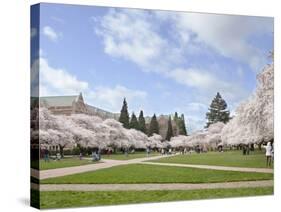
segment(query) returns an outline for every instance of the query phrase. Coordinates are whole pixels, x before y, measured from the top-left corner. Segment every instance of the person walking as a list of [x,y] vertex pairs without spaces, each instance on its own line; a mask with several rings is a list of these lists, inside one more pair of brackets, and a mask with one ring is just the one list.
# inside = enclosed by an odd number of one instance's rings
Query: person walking
[[149,156],[150,150],[148,146],[146,150],[147,156],[148,158]]
[[49,162],[49,150],[46,148],[45,147],[44,154],[44,160],[45,162]]
[[266,159],[266,166],[269,167],[271,166],[272,160],[272,147],[270,142],[268,142],[266,148],[265,146],[266,153],[265,151]]
[[271,153],[272,157],[271,159],[272,161],[272,165],[274,165],[274,146],[272,142],[272,149]]

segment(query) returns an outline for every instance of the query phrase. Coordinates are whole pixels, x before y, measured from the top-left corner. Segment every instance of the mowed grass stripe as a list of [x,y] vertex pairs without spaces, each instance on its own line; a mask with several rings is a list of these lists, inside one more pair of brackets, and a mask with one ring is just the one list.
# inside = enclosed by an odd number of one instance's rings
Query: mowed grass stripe
[[58,161],[50,159],[50,161],[48,162],[43,161],[45,160],[40,160],[40,170],[46,170],[60,168],[70,167],[86,165],[97,163],[87,159],[80,160],[79,158],[64,158]]
[[224,166],[241,167],[264,168],[266,168],[266,160],[264,151],[255,150],[254,152],[250,152],[250,155],[243,155],[241,151],[214,152],[210,152],[204,153],[199,154],[195,153],[183,155],[177,155],[173,157],[159,159],[157,160],[151,160],[150,162],[176,163],[181,164],[190,164],[207,165]]
[[41,192],[40,195],[40,204],[41,208],[53,208],[76,207],[88,206],[111,205],[123,204],[142,203],[157,202],[178,201],[187,200],[210,199],[218,198],[237,197],[253,196],[264,195],[273,195],[273,187],[263,187],[261,188],[249,188],[227,189],[216,189],[194,190],[182,191],[178,190],[162,191],[107,191],[85,192],[75,192],[61,191]]
[[54,178],[46,179],[41,181],[41,183],[48,184],[102,184],[135,183],[201,183],[224,182],[244,181],[255,180],[264,180],[273,179],[273,174],[267,173],[242,172],[232,171],[227,171],[203,169],[179,167],[163,166],[140,164],[133,164],[129,165],[123,165],[95,171],[77,174]]

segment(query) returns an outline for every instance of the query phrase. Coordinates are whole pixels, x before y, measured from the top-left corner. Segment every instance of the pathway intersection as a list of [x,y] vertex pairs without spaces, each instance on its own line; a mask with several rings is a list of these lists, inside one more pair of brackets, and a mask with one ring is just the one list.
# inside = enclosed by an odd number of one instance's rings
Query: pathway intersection
[[[227,188],[239,188],[260,187],[264,187],[273,186],[273,180],[261,180],[259,181],[248,181],[234,182],[212,183],[202,183],[198,184],[182,183],[153,184],[40,184],[40,185],[32,183],[31,186],[34,189],[40,189],[40,191],[100,191],[145,190],[189,190],[204,189]],[[166,163],[154,162],[149,162],[147,161],[163,158],[174,156],[174,155],[162,155],[160,156],[156,156],[126,160],[118,160],[104,159],[99,163],[87,165],[54,169],[38,171],[38,170],[31,169],[31,176],[38,178],[38,175],[40,180],[57,177],[98,170],[122,165],[137,164],[146,164],[160,166],[165,166],[184,167],[206,169],[231,171],[248,172],[273,173],[273,169],[259,168],[232,167],[220,166],[203,165],[185,164]]]

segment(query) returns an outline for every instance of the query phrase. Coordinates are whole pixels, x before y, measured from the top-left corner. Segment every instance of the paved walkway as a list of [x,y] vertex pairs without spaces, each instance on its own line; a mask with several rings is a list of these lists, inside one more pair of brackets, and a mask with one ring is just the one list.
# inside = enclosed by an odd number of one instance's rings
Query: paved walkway
[[[122,191],[135,190],[139,191],[148,190],[186,190],[209,189],[233,188],[243,188],[260,187],[264,187],[273,186],[273,180],[266,180],[262,181],[248,181],[234,182],[212,183],[191,184],[183,183],[159,184],[46,184],[40,185],[40,191]],[[33,189],[38,189],[38,184],[32,184]]]
[[255,168],[237,167],[217,166],[209,165],[184,164],[167,163],[151,162],[140,162],[141,164],[158,165],[166,166],[181,167],[195,168],[206,169],[218,170],[231,171],[249,172],[267,173],[273,173],[273,169],[263,168]]
[[43,170],[39,171],[34,169],[31,169],[31,176],[38,178],[42,180],[44,179],[58,177],[63,176],[80,173],[98,170],[112,167],[122,165],[134,164],[142,162],[149,160],[156,160],[162,158],[174,156],[175,155],[158,155],[160,156],[156,156],[141,158],[139,158],[127,160],[117,160],[105,159],[101,160],[101,163],[86,165],[71,167],[60,168],[47,170]]
[[156,156],[126,160],[119,160],[105,159],[101,160],[101,163],[92,164],[79,166],[62,168],[46,170],[39,171],[31,168],[31,176],[38,178],[42,180],[44,179],[57,177],[86,172],[98,170],[112,167],[121,165],[136,164],[141,164],[158,165],[165,166],[182,167],[197,168],[206,169],[219,170],[234,171],[249,172],[270,173],[274,173],[273,169],[263,168],[253,168],[237,167],[217,166],[207,165],[185,164],[168,163],[148,162],[145,161],[152,160],[156,160],[162,158],[174,156],[175,155],[163,155],[165,156],[159,155],[161,156]]

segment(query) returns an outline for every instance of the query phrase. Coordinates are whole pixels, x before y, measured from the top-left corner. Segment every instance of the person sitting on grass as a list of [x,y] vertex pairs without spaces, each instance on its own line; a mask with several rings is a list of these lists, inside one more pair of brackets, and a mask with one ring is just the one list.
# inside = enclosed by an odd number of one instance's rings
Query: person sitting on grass
[[61,157],[61,155],[58,151],[56,155],[56,160],[60,161]]
[[92,161],[98,161],[99,159],[99,158],[96,152],[94,150],[92,153]]

